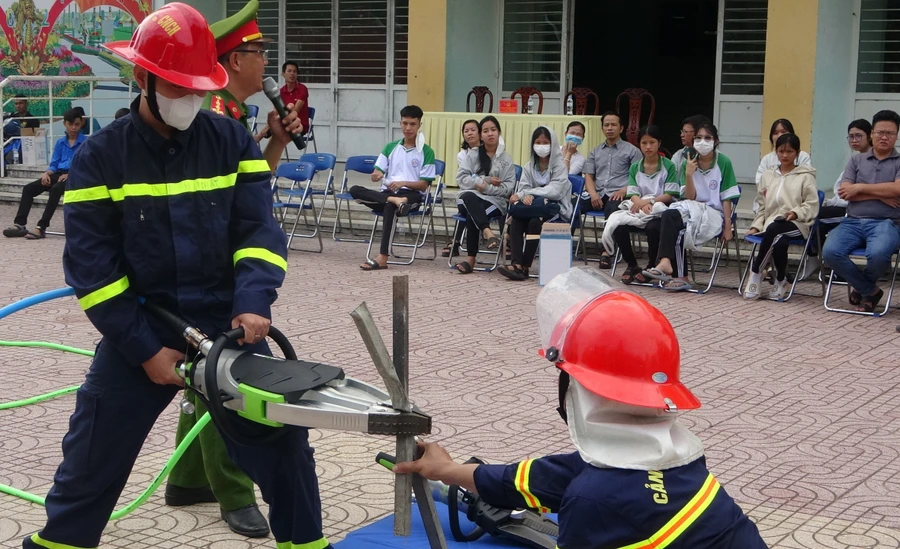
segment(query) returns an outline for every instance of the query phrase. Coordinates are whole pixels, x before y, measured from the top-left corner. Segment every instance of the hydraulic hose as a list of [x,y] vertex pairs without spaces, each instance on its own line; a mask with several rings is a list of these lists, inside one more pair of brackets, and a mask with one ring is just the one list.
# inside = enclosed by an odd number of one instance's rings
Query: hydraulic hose
[[[116,520],[129,514],[139,507],[156,491],[197,436],[210,421],[210,417],[207,412],[197,422],[178,446],[149,486],[134,500],[111,514],[110,520]],[[7,306],[0,308],[0,319],[34,305],[55,299],[74,295],[74,289],[67,287],[46,292],[29,297]],[[43,341],[0,341],[0,347],[44,348],[93,357],[93,351]],[[12,409],[56,398],[77,391],[78,385],[20,400],[0,403],[0,410]],[[0,484],[0,492],[40,505],[45,505],[45,498],[4,484]]]

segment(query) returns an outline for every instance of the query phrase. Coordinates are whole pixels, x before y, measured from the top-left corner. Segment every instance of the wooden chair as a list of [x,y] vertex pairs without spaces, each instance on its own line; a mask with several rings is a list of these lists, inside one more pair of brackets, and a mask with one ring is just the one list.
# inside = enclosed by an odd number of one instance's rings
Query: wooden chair
[[[475,112],[481,113],[484,112],[493,112],[493,95],[489,88],[485,86],[474,86],[467,96],[466,112],[470,112],[470,100],[474,95],[475,101]],[[484,105],[486,95],[490,100],[490,105],[487,111],[484,110]]]
[[642,88],[629,88],[620,93],[616,100],[616,104],[617,112],[626,112],[617,108],[624,97],[628,100],[627,117],[625,133],[627,141],[638,147],[638,136],[641,125],[641,115],[644,96],[649,97],[650,103],[650,110],[649,117],[646,123],[648,125],[653,123],[655,112],[655,99],[648,91]]
[[573,113],[574,115],[583,116],[587,114],[588,99],[592,97],[594,100],[594,110],[593,115],[597,117],[600,113],[600,103],[599,98],[595,92],[592,89],[584,87],[575,87],[566,96],[564,100],[564,105],[567,104],[570,96],[574,99],[574,108]]
[[543,95],[536,87],[520,87],[511,94],[511,99],[515,99],[518,94],[521,98],[521,113],[527,113],[527,105],[528,99],[535,95],[538,95],[538,101],[537,114],[542,114],[543,102]]

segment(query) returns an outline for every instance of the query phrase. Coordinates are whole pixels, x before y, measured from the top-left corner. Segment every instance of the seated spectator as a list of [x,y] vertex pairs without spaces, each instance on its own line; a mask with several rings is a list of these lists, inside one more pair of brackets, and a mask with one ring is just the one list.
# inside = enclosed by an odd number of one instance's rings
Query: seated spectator
[[[829,235],[823,247],[823,260],[829,264],[836,274],[848,282],[849,300],[861,312],[873,312],[885,293],[877,285],[878,279],[889,269],[892,256],[900,244],[900,153],[895,149],[900,121],[900,115],[893,111],[883,110],[875,114],[872,123],[872,149],[851,158],[846,167],[838,193],[839,197],[848,202],[847,215]],[[849,257],[851,251],[865,247],[866,263],[865,269],[861,271]]]
[[[585,187],[580,207],[581,214],[593,211],[602,211],[607,218],[617,209],[625,196],[630,166],[641,158],[640,151],[629,142],[620,138],[623,128],[618,113],[606,112],[601,119],[606,140],[591,152],[584,166]],[[600,260],[600,269],[607,269],[611,267],[611,256],[603,249]]]
[[[78,112],[82,119],[82,125],[81,132],[85,135],[90,135],[93,133],[95,133],[101,129],[99,122],[95,119],[86,116],[83,107],[77,106],[72,109]],[[90,130],[93,124],[93,132]]]
[[586,130],[585,126],[581,122],[573,121],[567,126],[565,142],[562,146],[563,160],[568,170],[568,173],[574,175],[581,175],[586,159],[577,149],[583,142]]
[[[685,160],[687,153],[691,151],[693,141],[696,131],[703,123],[712,123],[708,118],[702,115],[693,115],[683,120],[681,134],[681,142],[684,147],[672,155],[672,161],[679,173]],[[690,154],[696,154],[694,151]]]
[[28,109],[28,101],[25,95],[17,95],[14,99],[14,112],[3,115],[4,125],[3,130],[4,140],[21,135],[21,129],[31,128],[35,128],[39,127],[39,121],[35,119]]
[[568,178],[569,172],[555,133],[545,126],[540,126],[532,133],[532,160],[524,167],[517,191],[509,199],[509,214],[511,218],[509,237],[511,260],[510,266],[501,266],[498,271],[510,280],[519,281],[527,280],[538,246],[543,223],[552,221],[569,222],[573,213],[572,200],[572,185]]
[[[80,133],[82,121],[81,117],[75,109],[70,109],[64,113],[64,125],[67,133],[56,142],[48,170],[37,180],[27,184],[23,189],[20,203],[13,225],[3,231],[5,237],[25,237],[29,239],[43,239],[52,217],[64,192],[67,175],[72,160],[77,150],[87,137]],[[37,225],[37,229],[27,230],[27,218],[30,212],[34,198],[46,191],[49,191],[49,197],[42,216]]]
[[787,284],[786,273],[790,240],[798,237],[809,238],[811,228],[819,212],[818,194],[814,168],[808,165],[797,165],[796,160],[801,150],[799,138],[793,134],[782,134],[776,141],[776,152],[782,165],[768,170],[762,176],[756,199],[759,208],[747,235],[763,233],[763,239],[757,249],[757,256],[751,259],[750,271],[743,295],[745,299],[754,300],[759,299],[763,270],[770,257],[775,268],[775,286],[768,299],[778,300],[785,297]]
[[490,227],[490,220],[506,216],[508,200],[515,187],[515,166],[513,161],[503,148],[501,126],[495,117],[489,115],[481,120],[481,146],[474,150],[469,149],[459,166],[457,174],[457,181],[460,191],[457,196],[458,207],[461,214],[466,216],[466,244],[468,257],[455,265],[456,270],[465,275],[473,272],[479,247],[479,240],[482,234],[486,241],[486,250],[499,251],[500,241]]
[[[872,127],[870,121],[863,119],[859,119],[849,123],[848,132],[846,139],[851,150],[851,156],[860,153],[866,153],[872,148]],[[838,195],[840,186],[843,180],[843,170],[834,184],[834,196],[828,198],[824,201],[820,216],[821,220],[833,220],[838,221],[846,215],[848,203]],[[821,229],[823,237],[836,225],[828,224]]]
[[[457,165],[461,167],[468,152],[477,150],[481,143],[481,133],[480,124],[477,120],[471,119],[464,122],[461,130],[463,138],[461,149],[457,157]],[[459,255],[460,242],[461,236],[464,226],[459,224],[456,229],[450,243],[447,244],[442,251],[442,257],[447,257]]]
[[124,116],[128,115],[131,111],[127,108],[121,108],[116,111],[114,118],[116,119],[116,120],[123,117]]
[[[769,139],[773,149],[771,152],[762,157],[756,175],[755,181],[758,187],[762,176],[766,171],[781,166],[780,162],[775,150],[775,143],[780,136],[788,133],[795,134],[792,123],[787,119],[782,118],[774,121],[770,129]],[[796,165],[811,165],[811,160],[810,154],[801,150],[796,160]]]
[[389,143],[379,155],[371,178],[373,182],[382,181],[380,192],[357,184],[348,190],[356,201],[367,206],[377,213],[383,213],[383,229],[379,253],[374,260],[370,260],[359,266],[363,271],[386,269],[390,251],[390,242],[396,216],[403,217],[422,202],[424,193],[436,176],[433,150],[428,145],[416,146],[423,115],[423,111],[418,106],[406,106],[400,111],[403,139]]
[[670,206],[661,216],[659,253],[656,267],[642,272],[644,276],[664,283],[663,288],[670,291],[690,291],[693,287],[688,280],[683,248],[698,249],[705,243],[720,234],[725,241],[733,239],[732,220],[732,200],[741,196],[730,159],[717,150],[719,139],[716,127],[708,122],[700,125],[694,138],[693,147],[699,155],[688,154],[678,179],[683,182],[682,195],[685,199]]
[[[302,129],[299,135],[306,135],[310,129],[309,92],[307,87],[298,81],[299,71],[299,66],[297,62],[288,60],[282,66],[282,76],[286,84],[280,88],[280,94],[285,105],[293,105],[292,110],[296,111],[302,124]],[[269,128],[268,125],[264,125],[254,138],[258,142],[265,138],[270,138]]]
[[[648,240],[648,269],[654,266],[657,260],[661,222],[659,216],[666,206],[680,198],[682,190],[674,164],[658,154],[662,141],[662,130],[654,125],[642,127],[639,133],[639,143],[643,158],[630,167],[626,198],[632,205],[627,211],[621,210],[613,213],[608,220],[604,235],[604,241],[614,240],[627,267],[620,280],[626,284],[636,281],[642,283],[648,282],[637,262],[631,243],[631,234],[637,232],[645,232]],[[633,219],[636,224],[617,223],[620,216],[641,216]]]

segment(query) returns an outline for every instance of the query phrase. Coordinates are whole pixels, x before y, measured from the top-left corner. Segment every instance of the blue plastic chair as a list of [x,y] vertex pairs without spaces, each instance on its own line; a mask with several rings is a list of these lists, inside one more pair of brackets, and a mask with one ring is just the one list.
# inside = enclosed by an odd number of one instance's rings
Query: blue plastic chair
[[357,242],[368,243],[369,239],[349,238],[337,238],[337,232],[342,229],[340,222],[340,216],[342,207],[345,202],[347,203],[347,218],[351,237],[355,234],[352,224],[352,217],[350,204],[354,199],[349,193],[349,174],[352,172],[363,175],[370,175],[374,172],[377,156],[353,156],[348,158],[345,164],[342,182],[339,192],[335,195],[336,207],[335,219],[332,232],[332,237],[334,241],[345,242]]
[[[799,276],[803,271],[808,260],[811,243],[818,230],[819,221],[817,217],[812,226],[808,238],[790,238],[790,245],[803,247],[803,250],[798,268],[789,292],[784,298],[777,300],[780,302],[786,302],[794,295],[796,287],[799,281]],[[749,273],[753,258],[759,246],[763,240],[763,234],[759,233],[751,235],[745,235],[744,240],[752,244],[749,259],[742,273],[741,279],[737,290],[740,295],[743,291],[744,285]],[[819,190],[818,195],[819,208],[821,208],[825,195],[823,191]],[[821,280],[823,295],[824,296],[826,289],[824,280]]]
[[314,122],[316,111],[315,107],[309,107],[309,128],[306,135],[307,146],[310,142],[313,144],[314,150],[317,154],[317,146],[315,141],[314,128]]
[[248,105],[248,116],[247,121],[249,128],[250,126],[251,133],[256,134],[257,132],[257,123],[259,108],[257,105]]
[[[400,257],[404,260],[389,259],[387,263],[395,265],[411,265],[417,258],[418,249],[425,245],[428,236],[429,228],[434,233],[433,216],[436,204],[443,203],[443,180],[445,164],[442,160],[435,160],[436,179],[426,188],[424,201],[408,213],[407,218],[410,234],[415,233],[415,238],[412,243],[398,243],[394,242],[399,219],[395,217],[395,223],[391,229],[390,246],[390,257]],[[379,222],[383,217],[382,213],[373,212],[375,219],[370,236],[365,258],[370,259],[375,235]],[[405,248],[410,248],[412,252],[410,258],[402,257],[394,253],[394,247]],[[433,240],[433,256],[427,259],[432,260],[437,257],[437,247],[436,240]],[[419,218],[419,227],[414,229],[412,219]]]
[[[286,233],[288,237],[288,249],[292,250],[291,245],[294,237],[301,238],[318,238],[318,253],[322,251],[323,247],[316,209],[312,198],[311,185],[317,171],[315,164],[308,162],[289,162],[281,165],[277,168],[273,185],[273,198],[276,208],[295,210],[295,218],[290,231]],[[297,226],[302,215],[307,225],[309,224],[306,214],[307,209],[311,211],[314,222],[312,232],[308,233],[297,233]],[[290,187],[286,189],[278,187],[278,179],[286,179],[291,182]],[[286,219],[282,210],[281,225],[284,229]],[[282,195],[287,197],[286,202],[279,199]]]
[[516,186],[517,186],[521,179],[522,174],[523,170],[522,166],[518,165],[514,165],[515,173],[515,180]]
[[[323,188],[311,188],[310,192],[312,196],[322,196],[323,200],[318,215],[317,224],[320,224],[322,215],[325,209],[324,197],[330,196],[334,197],[335,193],[334,184],[334,171],[336,164],[336,156],[329,153],[306,153],[299,158],[298,162],[308,162],[314,164],[316,168],[317,175],[321,173],[327,173],[325,184]],[[337,202],[335,197],[335,206],[337,209]]]

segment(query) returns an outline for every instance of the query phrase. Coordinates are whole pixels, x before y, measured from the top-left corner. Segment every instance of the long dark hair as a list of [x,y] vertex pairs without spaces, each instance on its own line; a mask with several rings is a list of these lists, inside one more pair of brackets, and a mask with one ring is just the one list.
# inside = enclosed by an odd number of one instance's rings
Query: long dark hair
[[851,122],[848,127],[847,131],[849,135],[850,129],[858,129],[864,132],[867,138],[865,138],[870,148],[873,144],[871,135],[872,131],[872,124],[868,120],[862,119],[858,119]]
[[714,141],[714,149],[717,149],[719,144],[719,137],[718,132],[716,126],[709,122],[705,122],[696,127],[695,138],[696,140],[697,135],[701,129],[705,129],[713,137]]
[[[540,126],[534,130],[531,139],[531,149],[532,163],[533,169],[537,170],[540,162],[540,158],[534,151],[533,149],[536,139],[542,136],[545,137],[552,142],[552,138],[549,131],[546,127]],[[551,155],[552,157],[552,150]]]
[[780,125],[788,132],[786,133],[795,134],[794,128],[792,124],[789,120],[784,118],[780,118],[775,120],[772,125],[770,129],[769,138],[771,144],[775,147],[775,142],[773,137],[778,126]]
[[[480,166],[478,172],[481,175],[489,175],[492,168],[492,161],[484,146],[483,146],[478,149],[479,162]],[[486,122],[492,122],[497,127],[499,135],[502,135],[502,130],[499,121],[494,116],[488,115],[481,120],[479,126],[480,132]]]
[[469,119],[464,122],[461,128],[461,132],[463,136],[461,147],[462,150],[469,150],[470,146],[465,139],[465,135],[464,132],[465,128],[468,124],[473,123],[477,126],[479,137],[479,141],[480,139],[481,125],[477,120],[473,119]]

